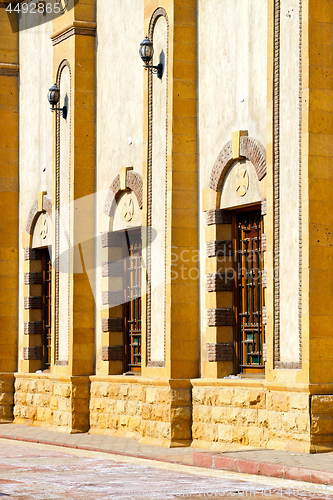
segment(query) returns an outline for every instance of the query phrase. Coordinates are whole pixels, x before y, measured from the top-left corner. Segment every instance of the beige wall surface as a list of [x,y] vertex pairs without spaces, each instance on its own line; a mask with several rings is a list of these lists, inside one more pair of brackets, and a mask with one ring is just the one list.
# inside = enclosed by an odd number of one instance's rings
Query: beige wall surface
[[[73,174],[70,164],[70,142],[71,138],[70,119],[69,113],[66,121],[60,114],[60,168],[59,191],[59,253],[59,307],[58,311],[59,319],[59,360],[64,361],[68,361],[69,332],[71,312],[70,309],[70,275],[73,270],[73,266],[72,262],[73,254],[71,246],[73,241],[72,232],[73,217],[71,199],[71,186]],[[67,102],[70,114],[72,103],[70,98],[71,94],[71,81],[69,68],[65,66],[61,73],[60,86],[60,93],[61,97],[60,108]]]
[[300,194],[299,187],[299,8],[297,0],[282,0],[281,5],[281,47],[280,60],[281,64],[280,87],[280,175],[279,189],[280,199],[280,361],[285,362],[299,362],[299,356],[299,257],[299,198]]
[[[20,56],[20,85],[19,98],[20,102],[19,123],[20,198],[20,224],[19,228],[20,242],[19,246],[20,250],[19,265],[20,272],[19,295],[19,329],[20,335],[19,352],[20,360],[22,355],[23,313],[23,253],[21,236],[24,231],[32,204],[37,200],[38,191],[47,191],[48,195],[52,198],[52,159],[53,137],[53,118],[47,98],[47,92],[53,83],[53,67],[52,44],[50,37],[52,30],[52,22],[47,22],[39,26],[35,26],[35,14],[29,15],[22,15],[20,22],[19,44]],[[34,26],[26,29],[33,24]]]
[[[96,159],[96,168],[97,172],[96,183],[97,192],[96,201],[96,220],[97,236],[106,231],[112,230],[109,217],[103,213],[107,192],[114,179],[118,174],[121,167],[132,166],[134,170],[142,175],[143,147],[143,82],[144,72],[139,54],[139,46],[144,37],[143,21],[144,17],[144,0],[97,0],[96,69],[96,90],[97,94],[96,115]],[[101,239],[96,238],[96,286],[95,295],[98,312],[101,307],[101,280],[100,263],[104,258],[101,253]],[[101,344],[101,314],[96,313],[96,352],[100,352]]]
[[[161,80],[154,77],[153,82],[153,126],[152,149],[152,205],[151,209],[153,230],[157,234],[152,243],[151,256],[151,309],[152,313],[151,322],[151,361],[164,361],[164,334],[165,306],[165,275],[166,269],[165,260],[166,256],[165,241],[166,206],[166,135],[165,131],[166,117],[166,80],[164,75]],[[154,39],[155,65],[159,64],[159,57],[163,50],[166,51],[167,43],[167,25],[164,17],[160,17],[156,23],[153,35]]]
[[[198,110],[199,142],[199,198],[203,189],[208,187],[210,173],[220,151],[231,138],[232,132],[238,130],[248,130],[249,135],[266,146],[267,69],[267,0],[225,0],[222,5],[221,0],[198,0],[198,86],[199,100]],[[201,323],[201,346],[205,345],[206,312],[205,297],[206,288],[205,269],[206,248],[205,239],[206,214],[200,209],[200,254],[201,276],[200,299]]]

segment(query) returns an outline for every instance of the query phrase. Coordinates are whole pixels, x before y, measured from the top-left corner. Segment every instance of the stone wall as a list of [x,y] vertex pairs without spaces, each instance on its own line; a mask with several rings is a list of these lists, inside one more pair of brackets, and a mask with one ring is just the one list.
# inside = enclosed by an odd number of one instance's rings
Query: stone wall
[[1,373],[0,376],[0,423],[12,422],[13,418],[13,413],[14,391],[14,375],[10,373]]
[[192,432],[193,442],[192,446],[218,449],[238,445],[267,448],[286,449],[309,452],[310,434],[309,394],[293,393],[285,391],[269,391],[261,384],[253,383],[244,387],[228,386],[227,382],[223,381],[224,386],[218,385],[211,386],[193,385],[193,421]]
[[318,452],[333,451],[333,395],[313,395],[311,398],[311,452]]
[[90,432],[99,433],[106,433],[117,436],[141,438],[141,442],[158,444],[168,446],[189,445],[191,440],[191,392],[190,387],[185,387],[185,381],[157,381],[151,386],[153,382],[138,378],[114,377],[91,377],[90,422]]
[[24,423],[43,426],[49,426],[57,430],[68,432],[76,432],[87,431],[89,428],[89,415],[88,411],[89,403],[89,381],[88,377],[51,377],[46,374],[16,374],[15,379],[14,414],[15,419],[13,423]]

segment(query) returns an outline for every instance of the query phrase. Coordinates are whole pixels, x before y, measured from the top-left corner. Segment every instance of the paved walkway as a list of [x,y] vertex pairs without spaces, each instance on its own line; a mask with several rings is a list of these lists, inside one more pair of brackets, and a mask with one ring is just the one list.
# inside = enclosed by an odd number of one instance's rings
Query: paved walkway
[[55,432],[46,428],[11,424],[1,424],[0,429],[0,438],[55,445],[65,447],[104,452],[165,462],[178,463],[200,467],[211,468],[296,480],[321,484],[333,485],[333,452],[312,455],[285,451],[279,451],[260,449],[240,449],[236,451],[214,452],[190,448],[165,448],[142,444],[135,440],[104,435],[88,434],[67,434]]

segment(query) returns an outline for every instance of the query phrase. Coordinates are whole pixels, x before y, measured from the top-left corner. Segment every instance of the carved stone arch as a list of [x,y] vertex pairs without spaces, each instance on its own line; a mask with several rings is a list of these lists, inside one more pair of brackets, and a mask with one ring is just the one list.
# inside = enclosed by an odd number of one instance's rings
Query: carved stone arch
[[39,205],[37,200],[34,202],[30,210],[26,226],[26,232],[32,236],[35,225],[38,218],[41,213],[46,212],[51,218],[52,216],[52,201],[50,197],[44,194],[43,197],[42,205],[42,209],[39,208]]
[[235,155],[233,149],[233,142],[229,141],[221,151],[211,171],[210,177],[209,188],[217,192],[221,190],[226,175],[231,165],[235,160],[245,158],[251,162],[254,167],[259,180],[260,181],[264,178],[267,172],[266,153],[264,146],[254,138],[246,136],[241,136],[239,144],[239,154]]
[[[136,196],[140,208],[142,211],[143,203],[143,183],[142,176],[138,173],[134,171],[127,170],[126,175],[125,185],[125,189],[131,190]],[[113,181],[108,191],[108,192],[103,212],[110,217],[114,212],[117,199],[120,193],[124,191],[121,186],[120,175],[118,174]]]

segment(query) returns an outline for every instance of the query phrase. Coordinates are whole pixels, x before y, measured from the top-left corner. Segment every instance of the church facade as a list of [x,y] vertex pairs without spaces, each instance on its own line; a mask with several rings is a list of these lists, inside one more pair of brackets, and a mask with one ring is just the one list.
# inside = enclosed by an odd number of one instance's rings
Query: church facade
[[333,167],[333,65],[332,53],[333,1],[329,0],[58,0],[0,2],[0,327],[0,421],[43,426],[59,431],[101,433],[138,439],[142,442],[166,446],[190,446],[225,450],[245,446],[317,452],[333,450],[333,242],[332,195]]

